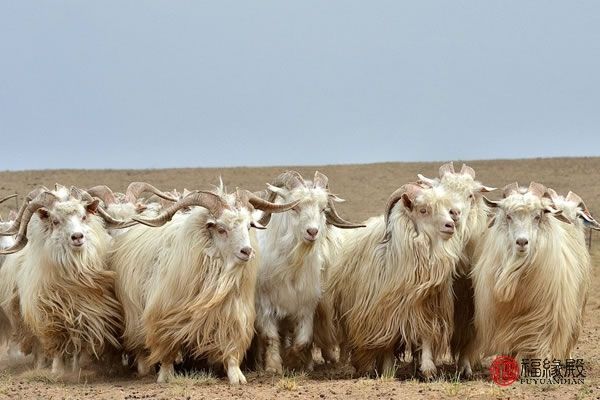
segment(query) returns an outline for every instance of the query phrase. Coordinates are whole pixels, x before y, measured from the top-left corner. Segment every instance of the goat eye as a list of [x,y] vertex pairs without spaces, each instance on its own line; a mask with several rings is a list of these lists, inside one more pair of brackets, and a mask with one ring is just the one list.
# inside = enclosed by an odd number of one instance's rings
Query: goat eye
[[219,234],[224,235],[227,233],[227,230],[223,228],[218,228],[217,231]]
[[534,219],[536,220],[534,221],[540,221],[541,217],[540,215],[536,215]]
[[82,221],[86,221],[87,220],[87,216],[85,215],[82,216]]
[[61,223],[57,220],[55,218],[52,222],[53,225],[56,226],[60,224]]
[[428,211],[424,208],[420,209],[420,211],[421,214],[426,214],[427,212]]
[[512,217],[510,215],[506,215],[506,219],[509,221],[512,221]]

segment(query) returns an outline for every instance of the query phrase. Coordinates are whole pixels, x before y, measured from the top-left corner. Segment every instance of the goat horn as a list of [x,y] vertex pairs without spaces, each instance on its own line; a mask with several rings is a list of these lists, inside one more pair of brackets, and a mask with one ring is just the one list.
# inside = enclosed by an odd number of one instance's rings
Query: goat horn
[[557,200],[559,200],[559,196],[557,192],[553,189],[552,188],[548,188],[546,193],[545,195],[550,198],[553,203],[556,203]]
[[298,200],[293,202],[280,204],[275,203],[264,199],[247,190],[240,191],[244,200],[244,201],[250,204],[255,208],[269,213],[278,213],[287,211],[296,206],[300,201]]
[[[117,219],[111,216],[102,206],[98,206],[97,211],[99,215],[105,222],[105,227],[109,229],[122,229],[130,227],[137,224],[137,222],[132,220],[123,220]],[[103,200],[95,196],[92,196],[88,191],[74,187],[71,188],[71,193],[76,195],[73,197],[80,199],[85,202],[92,202],[94,199]]]
[[440,183],[435,179],[428,178],[421,174],[417,174],[418,179],[419,179],[418,183],[422,183],[430,187],[433,187],[438,185],[436,184]]
[[0,251],[0,255],[5,255],[14,253],[24,248],[28,242],[27,235],[28,223],[37,210],[44,208],[49,208],[52,204],[58,200],[57,196],[51,192],[47,191],[44,191],[28,203],[22,215],[21,222],[18,233],[16,235],[14,245],[10,247]]
[[528,191],[535,195],[539,197],[543,197],[547,190],[546,188],[547,187],[542,184],[535,182],[532,181],[529,186]]
[[332,197],[329,195],[328,202],[328,206],[325,212],[326,218],[327,223],[328,223],[339,228],[346,229],[351,229],[365,227],[367,226],[363,224],[358,224],[347,221],[340,216],[335,208],[335,205]]
[[385,220],[386,233],[385,234],[382,242],[386,242],[390,240],[391,236],[388,230],[389,219],[391,215],[392,210],[398,201],[399,201],[406,195],[412,200],[424,189],[418,185],[413,183],[409,183],[399,188],[391,194],[386,203]]
[[123,229],[128,228],[137,224],[138,222],[132,219],[126,221],[114,218],[109,214],[107,212],[104,208],[98,206],[97,210],[99,215],[104,220],[106,224],[106,228],[115,229]]
[[280,187],[285,187],[289,190],[293,189],[300,186],[305,186],[305,182],[302,176],[296,171],[291,170],[283,173],[278,176],[272,183],[273,186]]
[[135,203],[140,195],[145,192],[150,192],[154,194],[163,199],[173,202],[178,202],[172,195],[161,191],[152,185],[148,183],[144,182],[132,182],[128,187],[125,196],[125,202]]
[[[565,199],[568,201],[577,203],[579,207],[583,208],[587,212],[587,208],[581,197],[575,193],[571,191],[570,190]],[[553,189],[549,189],[549,191],[551,190]]]
[[45,187],[41,187],[31,191],[25,198],[23,202],[11,227],[9,227],[6,231],[0,232],[0,236],[11,236],[15,235],[18,231],[20,227],[22,217],[27,207],[28,203],[37,197],[42,193],[49,190]]
[[439,169],[439,175],[441,179],[445,174],[450,173],[454,174],[455,172],[453,162],[448,162],[450,163],[443,164]]
[[471,176],[474,180],[476,176],[475,170],[471,167],[463,163],[460,173],[463,174],[464,174]]
[[217,194],[207,191],[200,191],[189,194],[188,196],[163,210],[154,218],[148,218],[134,217],[133,220],[148,226],[157,227],[162,226],[172,219],[176,212],[182,208],[194,206],[200,206],[206,208],[210,213],[216,217],[221,215],[224,209],[229,208],[226,202]]
[[15,193],[15,194],[10,195],[5,197],[1,199],[0,198],[0,203],[2,203],[12,198],[14,198],[18,196],[19,195]]
[[320,188],[327,189],[328,187],[328,177],[318,171],[316,171],[313,180],[313,187],[316,188]]
[[99,185],[88,189],[85,191],[93,197],[100,198],[103,202],[105,207],[109,206],[108,205],[117,203],[117,199],[112,191],[108,186],[104,185]]
[[[303,178],[298,172],[293,170],[289,170],[279,175],[270,185],[281,188],[284,187],[290,190],[300,186],[306,186]],[[270,202],[274,202],[278,194],[268,189],[266,191],[256,192],[255,194],[260,197]],[[262,225],[266,226],[270,221],[271,213],[265,211],[259,222]]]
[[505,186],[503,189],[503,197],[505,198],[509,196],[514,193],[519,191],[519,186],[518,182],[514,182]]

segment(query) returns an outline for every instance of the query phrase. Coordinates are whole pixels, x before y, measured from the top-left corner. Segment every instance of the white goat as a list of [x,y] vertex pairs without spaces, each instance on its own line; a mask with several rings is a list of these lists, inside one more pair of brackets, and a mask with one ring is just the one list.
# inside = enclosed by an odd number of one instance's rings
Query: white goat
[[456,241],[458,246],[462,251],[453,285],[453,291],[455,296],[454,305],[454,330],[451,341],[451,352],[457,361],[460,373],[467,377],[472,375],[471,363],[476,357],[474,318],[473,284],[469,276],[475,257],[475,251],[481,238],[487,229],[490,211],[483,198],[482,193],[493,191],[495,188],[485,186],[475,179],[476,175],[472,168],[464,164],[458,174],[454,169],[453,162],[440,166],[438,179],[429,179],[419,174],[420,181],[430,186],[440,185],[457,196],[460,202],[458,208],[449,210],[457,226],[456,233],[451,240]]
[[[313,339],[313,321],[316,309],[322,295],[324,275],[339,245],[339,235],[336,227],[345,228],[357,228],[365,225],[355,225],[340,218],[335,209],[334,202],[343,201],[328,191],[328,178],[317,171],[313,181],[305,181],[297,171],[289,171],[280,175],[269,187],[271,202],[278,196],[277,202],[299,202],[290,212],[266,217],[260,221],[264,223],[271,219],[267,229],[257,233],[261,256],[258,273],[256,303],[257,311],[256,326],[260,342],[259,351],[266,347],[265,367],[267,372],[282,373],[281,343],[280,332],[291,330],[293,336],[291,356],[299,356],[301,363],[311,363],[311,346]],[[282,323],[287,322],[284,330]]]
[[534,358],[567,359],[576,343],[581,329],[581,320],[589,285],[590,269],[589,258],[582,235],[573,235],[569,220],[546,199],[548,193],[543,185],[532,182],[528,189],[519,188],[517,184],[508,185],[504,190],[504,200],[486,202],[495,209],[493,224],[483,239],[481,253],[472,272],[475,288],[475,322],[480,348],[484,355],[505,354],[520,358]]
[[[235,194],[226,194],[221,186],[217,193],[207,192],[192,193],[152,219],[136,217],[137,221],[157,228],[138,226],[117,237],[111,259],[112,268],[118,273],[117,294],[123,305],[125,318],[124,344],[127,351],[136,357],[139,374],[147,373],[148,366],[161,362],[158,382],[168,381],[173,373],[173,364],[180,351],[224,366],[231,384],[245,383],[246,380],[239,367],[245,353],[250,345],[254,331],[255,309],[254,303],[257,260],[254,256],[254,239],[250,232],[251,227],[262,228],[256,221],[254,207],[271,212],[283,212],[298,204],[273,204],[247,191],[238,190]],[[176,214],[180,209],[199,205],[187,214]]]
[[[20,315],[25,325],[40,342],[43,352],[53,358],[52,371],[59,374],[64,371],[64,356],[73,356],[73,370],[79,369],[79,356],[83,350],[100,358],[107,345],[115,349],[120,347],[119,339],[122,323],[121,308],[114,295],[114,273],[104,269],[110,238],[106,232],[101,218],[96,215],[99,209],[99,200],[93,199],[86,193],[74,187],[70,190],[58,184],[54,191],[43,190],[36,195],[27,198],[22,210],[14,245],[1,251],[0,254],[9,254],[21,251],[8,257],[2,270],[10,271],[15,286]],[[7,304],[3,302],[4,313],[10,314]],[[3,292],[14,288],[7,287]]]
[[371,218],[366,222],[367,228],[348,232],[342,245],[339,258],[332,264],[325,294],[328,304],[334,308],[334,321],[338,327],[342,353],[350,352],[352,363],[359,373],[370,372],[375,365],[378,370],[388,374],[393,367],[395,351],[400,347],[408,347],[421,350],[420,370],[428,379],[436,373],[435,359],[447,352],[452,326],[452,278],[460,251],[451,239],[455,231],[455,224],[449,211],[455,207],[455,199],[441,187],[424,188],[416,184],[407,184],[394,192],[389,198],[384,216]]

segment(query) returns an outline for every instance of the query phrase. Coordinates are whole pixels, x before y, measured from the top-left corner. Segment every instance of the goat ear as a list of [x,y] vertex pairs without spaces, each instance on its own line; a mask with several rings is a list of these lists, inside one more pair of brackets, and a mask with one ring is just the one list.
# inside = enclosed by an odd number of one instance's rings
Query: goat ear
[[479,187],[479,192],[482,193],[483,193],[494,191],[498,189],[494,187],[490,187],[483,185],[481,185],[480,189]]
[[276,186],[267,183],[267,189],[283,197],[283,195],[285,192],[285,190]]
[[98,209],[100,200],[98,199],[94,199],[94,200],[86,205],[86,211],[91,214],[96,214]]
[[482,196],[485,203],[488,207],[494,208],[498,207],[499,203],[498,201],[493,201],[488,199],[487,197],[483,196]]
[[412,201],[406,193],[402,194],[402,201],[404,206],[408,209],[412,211],[413,207],[413,203]]
[[565,222],[563,223],[571,224],[570,220],[564,216],[562,210],[557,210],[552,207],[549,206],[544,209],[544,213],[548,213],[552,216],[560,221]]
[[328,196],[330,200],[336,203],[342,203],[346,201],[345,199],[341,198],[334,194],[329,193]]
[[45,208],[41,208],[37,210],[37,213],[40,219],[41,218],[43,220],[48,219],[50,215],[48,211],[49,210],[43,209]]
[[266,229],[266,226],[264,226],[258,222],[253,222],[255,221],[251,222],[251,227],[254,227],[255,229],[259,229],[263,230]]
[[213,228],[216,226],[216,221],[215,221],[211,219],[209,219],[208,221],[207,219],[206,226],[208,229]]
[[583,219],[584,226],[596,230],[600,230],[600,223],[599,223],[590,215],[580,210],[577,214],[579,218]]

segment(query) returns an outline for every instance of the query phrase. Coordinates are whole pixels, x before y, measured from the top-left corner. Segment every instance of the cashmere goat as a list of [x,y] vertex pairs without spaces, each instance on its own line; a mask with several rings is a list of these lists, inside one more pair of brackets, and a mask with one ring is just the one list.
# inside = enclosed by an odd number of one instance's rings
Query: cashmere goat
[[[151,226],[137,226],[116,238],[111,260],[112,267],[117,273],[117,294],[123,305],[125,318],[124,344],[126,350],[136,358],[139,374],[146,374],[150,365],[161,363],[157,381],[164,382],[170,379],[174,370],[174,362],[180,352],[224,366],[231,384],[245,383],[246,379],[239,368],[245,353],[250,345],[254,331],[255,311],[254,302],[257,264],[255,239],[250,231],[250,227],[263,228],[255,219],[259,215],[255,208],[270,212],[283,212],[295,206],[297,202],[286,204],[273,204],[245,190],[238,190],[232,194],[226,194],[221,186],[216,192],[195,192],[164,210],[154,218],[134,217],[140,223]],[[176,213],[181,209],[195,206],[188,214]]]
[[450,213],[455,206],[456,199],[442,187],[425,188],[416,184],[407,184],[395,191],[389,198],[384,215],[367,220],[365,229],[351,231],[346,234],[337,259],[332,265],[325,295],[327,302],[334,309],[334,325],[337,329],[342,354],[349,354],[353,365],[359,373],[371,372],[374,367],[387,374],[393,366],[394,355],[398,348],[409,347],[420,352],[420,371],[429,378],[436,374],[436,358],[447,353],[452,326],[453,305],[452,292],[452,278],[459,255],[459,249],[451,239],[455,231],[455,224]]
[[458,364],[459,372],[469,378],[472,374],[471,362],[476,356],[475,341],[474,316],[473,283],[469,275],[472,268],[478,243],[487,229],[489,209],[484,200],[482,194],[497,189],[483,185],[477,181],[475,171],[464,163],[459,173],[454,170],[454,166],[452,162],[440,166],[438,179],[429,179],[419,174],[420,181],[430,186],[440,185],[457,196],[460,200],[459,208],[449,210],[457,226],[457,230],[452,240],[457,242],[462,251],[453,285],[454,299],[454,330],[451,341],[451,351]]
[[568,358],[577,341],[581,328],[581,320],[589,285],[590,269],[589,257],[582,235],[573,235],[573,225],[552,203],[544,186],[533,181],[528,188],[520,188],[516,182],[504,188],[504,199],[497,201],[486,201],[495,211],[493,222],[483,238],[481,252],[472,272],[475,289],[475,323],[481,352],[485,355],[504,354],[519,358],[535,358],[564,359]]
[[[86,352],[99,358],[107,347],[118,349],[122,326],[122,314],[120,305],[114,296],[114,274],[105,268],[110,239],[106,232],[102,218],[96,215],[100,210],[99,200],[72,186],[70,190],[58,184],[53,192],[44,188],[30,193],[19,213],[21,217],[9,230],[19,227],[12,247],[2,250],[0,254],[9,254],[2,269],[10,272],[14,288],[4,288],[3,292],[15,289],[18,312],[22,322],[41,345],[41,351],[52,358],[52,372],[61,374],[64,370],[64,357],[72,356],[74,370],[78,370],[80,353]],[[2,306],[7,315],[15,311],[6,308],[7,304],[3,302]]]
[[[317,171],[312,182],[304,180],[297,171],[289,171],[282,174],[269,186],[269,200],[280,203],[295,201],[300,202],[289,212],[272,216],[266,215],[261,222],[271,221],[266,230],[257,233],[261,255],[258,273],[256,303],[257,311],[256,327],[260,342],[259,351],[265,350],[265,368],[267,372],[282,373],[281,343],[280,332],[290,331],[293,337],[291,347],[290,358],[297,358],[304,364],[310,366],[312,362],[311,346],[313,339],[313,325],[315,312],[322,295],[324,276],[339,246],[339,237],[338,228],[350,229],[365,226],[353,224],[342,219],[335,210],[334,202],[344,201],[328,191],[328,177]],[[324,358],[332,359],[332,355]]]

